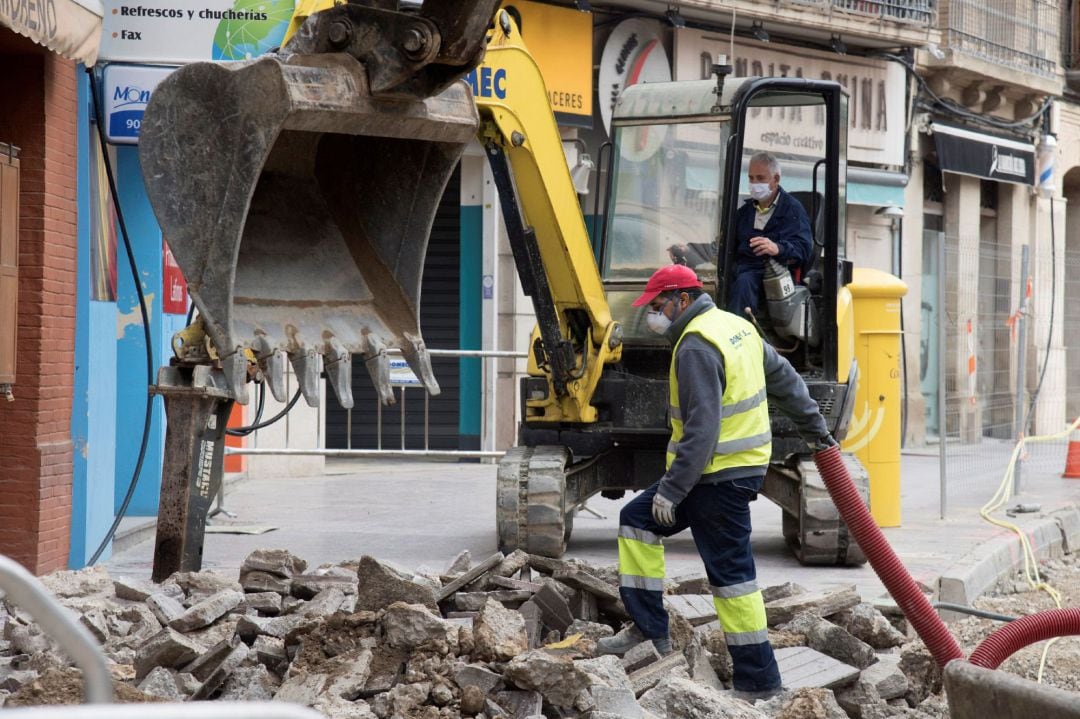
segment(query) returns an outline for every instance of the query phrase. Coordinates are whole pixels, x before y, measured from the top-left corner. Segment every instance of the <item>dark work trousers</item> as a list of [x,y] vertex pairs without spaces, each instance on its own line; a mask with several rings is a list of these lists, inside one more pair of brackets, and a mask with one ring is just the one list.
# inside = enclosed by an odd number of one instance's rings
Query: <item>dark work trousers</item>
[[736,264],[727,310],[746,320],[745,308],[750,307],[754,312],[758,310],[762,290],[763,276],[763,268],[759,262],[755,266],[740,262]]
[[662,538],[669,537],[689,528],[704,564],[733,663],[734,688],[745,691],[763,691],[781,687],[781,678],[768,637],[763,598],[756,582],[756,572],[750,546],[751,524],[749,502],[755,500],[764,480],[756,478],[697,485],[676,508],[676,524],[665,528],[654,521],[651,511],[652,500],[659,483],[654,484],[625,505],[620,514],[619,547],[621,597],[633,621],[647,638],[667,638],[669,633],[668,618],[662,599],[663,581],[665,571]]

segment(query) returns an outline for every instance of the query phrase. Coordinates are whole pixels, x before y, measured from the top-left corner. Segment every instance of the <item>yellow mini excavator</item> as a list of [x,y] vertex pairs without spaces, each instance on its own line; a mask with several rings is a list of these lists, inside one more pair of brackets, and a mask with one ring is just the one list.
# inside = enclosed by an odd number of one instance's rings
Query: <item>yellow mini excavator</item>
[[[731,233],[748,156],[785,132],[798,140],[782,154],[785,182],[798,180],[806,188],[797,194],[813,220],[816,263],[798,283],[781,277],[766,287],[767,309],[756,320],[761,331],[803,373],[835,436],[842,439],[852,408],[855,379],[848,264],[842,260],[846,94],[836,83],[787,78],[732,78],[724,65],[709,80],[629,86],[618,98],[598,261],[583,218],[539,69],[499,0],[425,0],[421,6],[398,7],[396,0],[338,3],[302,2],[281,50],[246,62],[187,64],[157,86],[143,120],[139,151],[149,198],[199,311],[199,320],[174,338],[175,356],[153,389],[165,397],[168,422],[154,576],[200,567],[206,513],[221,481],[225,424],[233,402],[247,403],[249,381],[263,382],[280,402],[285,400],[285,363],[292,363],[303,398],[314,407],[323,372],[343,407],[352,407],[351,363],[363,362],[384,402],[392,402],[387,349],[399,349],[429,392],[439,392],[418,324],[420,280],[430,228],[446,182],[468,142],[478,138],[490,161],[520,280],[536,311],[518,443],[499,464],[497,499],[499,545],[552,556],[564,552],[575,512],[592,496],[643,488],[661,476],[668,432],[666,376],[671,349],[644,330],[643,314],[630,303],[656,266],[673,261],[691,263],[722,305],[731,284],[735,245]],[[766,494],[784,510],[784,534],[802,562],[862,563],[792,424],[777,415]],[[463,78],[479,68],[507,78],[505,92],[473,95]],[[866,475],[852,458],[851,465],[865,492]]]

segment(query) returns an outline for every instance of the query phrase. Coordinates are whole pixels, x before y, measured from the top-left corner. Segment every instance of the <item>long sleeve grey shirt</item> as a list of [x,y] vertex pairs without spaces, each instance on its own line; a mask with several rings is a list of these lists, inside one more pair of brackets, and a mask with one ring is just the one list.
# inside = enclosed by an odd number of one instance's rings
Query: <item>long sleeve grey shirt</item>
[[[700,482],[714,482],[765,475],[766,467],[734,467],[709,475],[701,475],[714,453],[721,429],[721,406],[726,384],[724,361],[720,350],[699,335],[692,334],[679,343],[673,360],[679,388],[679,404],[683,419],[684,435],[679,441],[674,461],[661,480],[657,493],[677,504]],[[770,344],[764,342],[764,367],[768,400],[795,423],[802,437],[810,444],[829,433],[827,425],[801,377],[785,358],[781,357]],[[674,322],[664,335],[673,343],[677,342],[692,319],[716,306],[708,295],[702,295]]]

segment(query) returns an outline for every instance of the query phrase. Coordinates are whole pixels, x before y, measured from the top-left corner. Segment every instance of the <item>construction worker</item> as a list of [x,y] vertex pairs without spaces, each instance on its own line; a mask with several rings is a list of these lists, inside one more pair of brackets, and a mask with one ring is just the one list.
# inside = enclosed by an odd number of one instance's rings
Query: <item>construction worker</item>
[[663,477],[627,504],[621,511],[618,543],[621,596],[633,623],[614,636],[598,642],[599,652],[620,655],[642,641],[651,640],[662,655],[672,650],[662,593],[665,570],[663,539],[689,528],[703,562],[733,662],[733,688],[743,696],[758,698],[778,692],[782,681],[767,634],[766,616],[750,546],[751,523],[749,505],[760,491],[771,455],[771,435],[767,398],[794,421],[809,446],[816,450],[836,443],[799,373],[762,340],[749,321],[717,308],[694,271],[683,265],[668,265],[654,272],[634,306],[650,305],[647,322],[651,330],[666,337],[675,346],[669,373],[669,407],[672,430]]

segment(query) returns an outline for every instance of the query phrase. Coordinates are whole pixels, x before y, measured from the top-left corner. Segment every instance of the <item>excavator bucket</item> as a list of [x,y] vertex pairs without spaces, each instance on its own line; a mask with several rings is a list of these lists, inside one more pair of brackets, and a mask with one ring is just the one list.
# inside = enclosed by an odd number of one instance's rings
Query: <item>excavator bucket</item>
[[[493,0],[482,0],[489,13],[464,29],[473,45],[455,44],[456,64],[438,65],[439,28],[427,17],[347,5],[312,16],[281,52],[249,62],[189,64],[167,77],[154,92],[141,126],[140,157],[149,199],[202,317],[203,326],[238,402],[246,403],[249,360],[256,360],[275,398],[285,401],[285,359],[291,363],[308,405],[318,405],[319,356],[342,407],[352,407],[351,364],[354,355],[363,360],[384,403],[393,401],[386,350],[397,348],[430,393],[439,393],[418,322],[422,270],[431,226],[448,178],[478,126],[478,115],[466,84],[455,81],[482,57],[483,34],[494,10]],[[430,57],[416,59],[418,37],[427,45]]]

